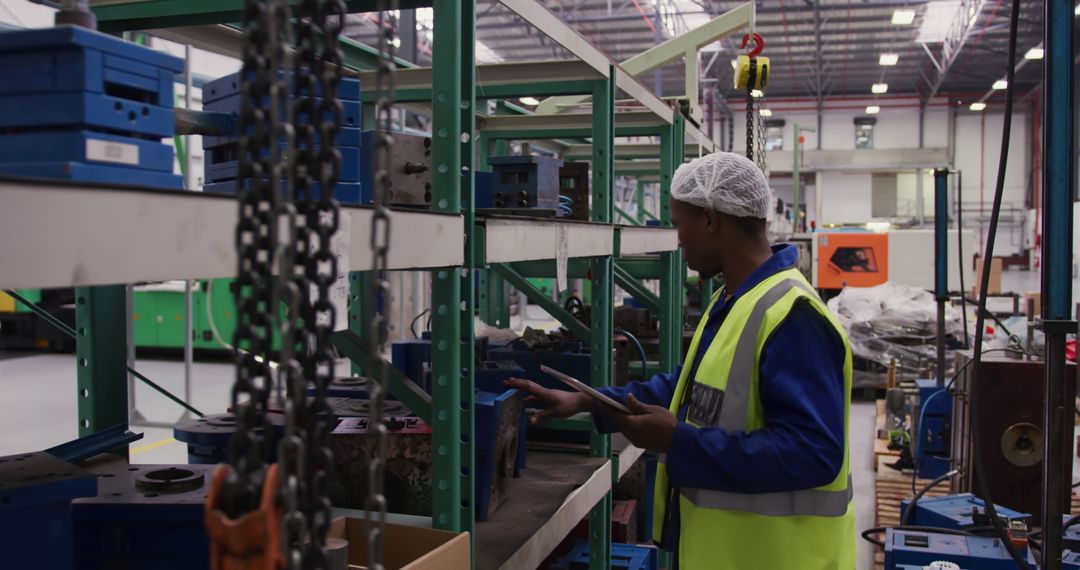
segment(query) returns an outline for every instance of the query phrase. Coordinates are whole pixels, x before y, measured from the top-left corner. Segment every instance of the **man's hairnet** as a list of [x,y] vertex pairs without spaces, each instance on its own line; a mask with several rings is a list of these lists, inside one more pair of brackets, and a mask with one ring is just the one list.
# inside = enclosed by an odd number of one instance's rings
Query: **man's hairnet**
[[717,152],[693,160],[679,167],[674,174],[671,190],[671,197],[679,201],[738,217],[750,217],[766,219],[773,204],[774,196],[764,175],[755,163],[741,155],[725,152]]

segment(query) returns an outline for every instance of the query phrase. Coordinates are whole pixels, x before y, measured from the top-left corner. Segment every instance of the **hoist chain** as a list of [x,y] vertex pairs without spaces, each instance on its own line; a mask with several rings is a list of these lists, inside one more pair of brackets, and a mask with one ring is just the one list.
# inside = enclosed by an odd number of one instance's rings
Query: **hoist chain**
[[[374,175],[374,211],[370,241],[373,259],[372,268],[374,288],[372,298],[377,305],[388,291],[387,274],[390,231],[389,202],[393,141],[391,133],[394,101],[394,41],[395,40],[397,0],[378,0],[378,47],[379,63],[376,75],[376,171]],[[387,429],[382,415],[385,398],[388,389],[385,360],[375,357],[368,384],[368,396],[371,401],[368,432],[368,491],[366,500],[369,570],[382,570],[382,535],[386,517],[387,502],[383,487],[383,474],[385,467],[387,444]],[[371,326],[374,355],[381,357],[385,352],[388,335],[388,322],[382,313],[375,309]]]
[[727,121],[728,127],[727,149],[724,149],[728,152],[732,152],[734,147],[734,120],[733,113],[729,113],[729,120]]
[[756,146],[754,143],[754,134],[756,130],[755,125],[756,119],[754,105],[754,101],[751,84],[748,82],[746,90],[746,115],[745,120],[746,142],[746,156],[749,160],[754,161]]
[[233,340],[236,347],[236,381],[231,393],[231,403],[236,419],[236,431],[229,445],[230,471],[220,492],[220,505],[213,505],[234,519],[256,508],[259,502],[267,453],[267,410],[274,377],[269,364],[277,298],[273,267],[278,240],[278,217],[281,209],[279,187],[284,173],[276,139],[285,127],[280,113],[286,91],[282,87],[280,74],[286,57],[279,28],[289,21],[287,1],[245,2],[243,65],[241,73],[241,110],[239,122],[238,224],[235,236],[238,262],[234,298],[237,309],[237,324]]
[[766,120],[761,110],[767,109],[767,103],[764,89],[758,99],[757,110],[755,114],[756,121],[756,129],[757,145],[756,156],[757,164],[765,176],[767,181],[769,178],[769,172],[766,159]]

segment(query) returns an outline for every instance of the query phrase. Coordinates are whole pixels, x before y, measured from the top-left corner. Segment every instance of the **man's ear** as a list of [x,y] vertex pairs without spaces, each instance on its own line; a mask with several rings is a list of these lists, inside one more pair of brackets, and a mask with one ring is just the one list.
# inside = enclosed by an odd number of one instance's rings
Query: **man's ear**
[[714,235],[720,232],[720,214],[711,208],[706,208],[703,212],[705,219],[705,228],[707,232]]

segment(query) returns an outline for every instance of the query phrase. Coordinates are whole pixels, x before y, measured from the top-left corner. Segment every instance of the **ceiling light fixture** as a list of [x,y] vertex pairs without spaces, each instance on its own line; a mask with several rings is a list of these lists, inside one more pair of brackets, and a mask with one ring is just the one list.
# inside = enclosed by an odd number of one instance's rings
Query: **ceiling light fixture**
[[987,104],[983,102],[975,102],[970,105],[970,110],[975,111],[983,111],[987,106]]
[[876,83],[872,85],[871,92],[875,94],[882,94],[887,93],[888,89],[888,83]]
[[894,11],[892,16],[891,23],[895,25],[909,25],[913,23],[915,16],[915,10],[899,9]]
[[1007,81],[1003,79],[999,79],[993,83],[991,88],[994,90],[1003,90],[1007,88]]
[[761,109],[759,113],[763,117],[768,117],[772,116],[772,111],[769,109]]
[[880,111],[880,107],[876,105],[871,105],[873,106],[867,106],[865,110],[866,114],[878,114]]
[[751,90],[751,96],[754,98],[758,98],[763,97],[764,93],[760,90]]
[[895,66],[898,62],[898,54],[881,54],[879,58],[879,64],[883,66]]
[[522,97],[518,99],[522,104],[533,106],[541,104],[538,99],[531,97]]
[[[1028,50],[1025,54],[1024,58],[1030,60],[1038,60],[1043,59],[1044,55],[1044,50],[1040,47],[1036,47]],[[1077,6],[1080,7],[1080,5]]]

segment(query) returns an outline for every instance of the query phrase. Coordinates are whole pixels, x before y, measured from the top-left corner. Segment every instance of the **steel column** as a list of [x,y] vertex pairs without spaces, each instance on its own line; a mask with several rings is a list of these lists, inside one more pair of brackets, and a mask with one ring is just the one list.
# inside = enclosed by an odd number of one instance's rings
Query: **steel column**
[[122,284],[106,286],[76,288],[76,333],[78,435],[82,437],[118,425],[126,425],[128,418],[127,408],[126,311],[125,288]]
[[934,171],[935,183],[934,202],[935,206],[934,229],[935,291],[935,296],[937,303],[937,347],[935,376],[937,380],[937,386],[944,387],[945,377],[945,314],[946,304],[949,300],[948,283],[948,255],[947,251],[948,237],[948,169],[937,169]]
[[1045,116],[1043,122],[1044,180],[1042,232],[1042,306],[1043,328],[1046,338],[1046,363],[1044,369],[1044,406],[1043,431],[1045,435],[1043,461],[1043,542],[1041,566],[1044,570],[1061,569],[1061,549],[1062,514],[1068,513],[1071,481],[1072,455],[1070,446],[1075,395],[1066,390],[1065,335],[1077,333],[1077,323],[1071,317],[1071,297],[1073,254],[1073,196],[1075,188],[1074,95],[1074,53],[1072,1],[1049,0],[1044,4],[1045,48],[1043,106]]

